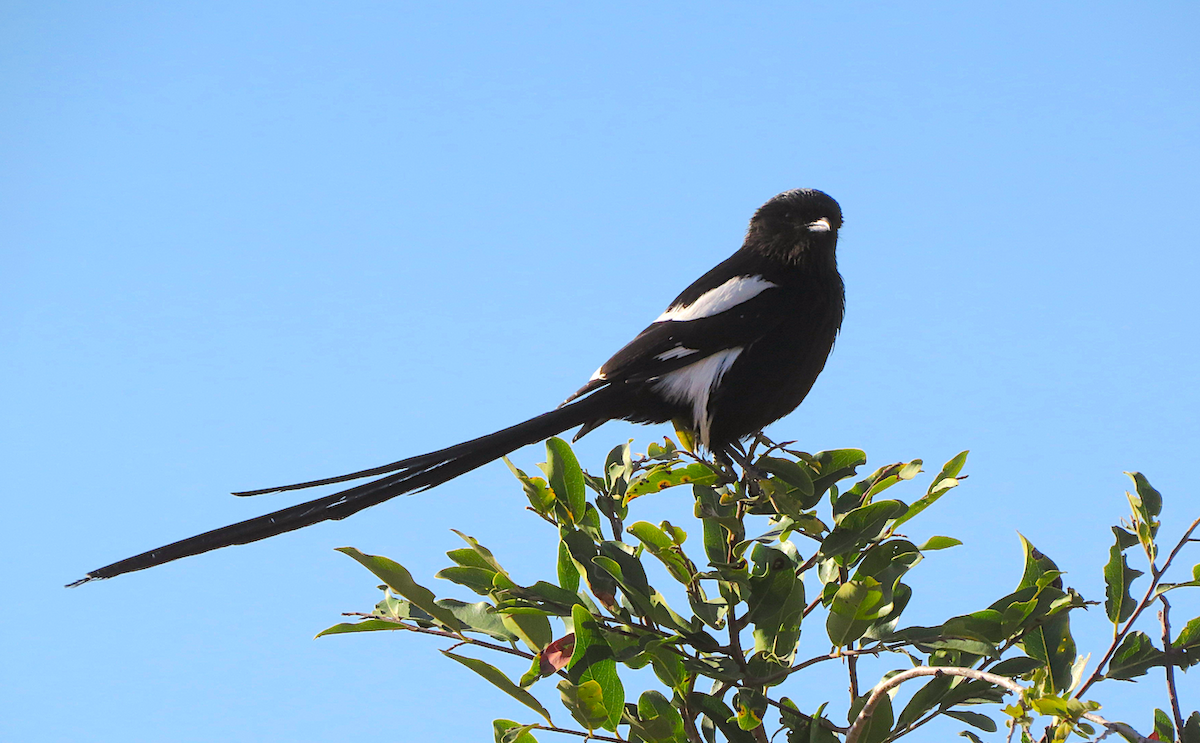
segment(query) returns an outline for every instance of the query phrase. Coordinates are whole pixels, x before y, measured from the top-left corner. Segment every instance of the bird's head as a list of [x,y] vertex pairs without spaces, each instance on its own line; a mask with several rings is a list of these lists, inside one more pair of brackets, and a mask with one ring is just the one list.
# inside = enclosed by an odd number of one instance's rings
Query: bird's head
[[833,258],[839,229],[842,225],[842,214],[838,203],[825,193],[812,189],[796,189],[779,194],[760,207],[750,221],[744,248],[767,254],[794,263],[806,263]]

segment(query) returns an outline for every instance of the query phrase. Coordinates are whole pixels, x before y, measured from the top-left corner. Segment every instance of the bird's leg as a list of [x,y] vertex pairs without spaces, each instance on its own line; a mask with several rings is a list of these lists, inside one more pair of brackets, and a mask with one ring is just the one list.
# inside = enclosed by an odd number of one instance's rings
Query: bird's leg
[[734,462],[721,448],[711,452],[713,459],[711,463],[707,462],[704,458],[698,456],[697,460],[709,466],[722,478],[721,485],[729,485],[736,484],[740,478],[734,466]]
[[758,490],[756,483],[759,480],[766,479],[767,473],[754,466],[749,456],[742,450],[738,444],[734,443],[726,446],[721,452],[726,458],[731,460],[741,467],[743,473],[743,477],[749,487]]

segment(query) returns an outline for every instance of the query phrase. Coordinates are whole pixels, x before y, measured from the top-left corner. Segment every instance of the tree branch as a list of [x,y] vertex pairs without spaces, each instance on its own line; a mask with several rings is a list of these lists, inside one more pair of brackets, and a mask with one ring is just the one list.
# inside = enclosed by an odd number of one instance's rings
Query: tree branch
[[850,655],[846,657],[847,668],[849,679],[849,685],[850,701],[852,705],[860,696],[857,674],[857,655]]
[[1160,569],[1156,569],[1151,562],[1151,581],[1144,596],[1138,604],[1122,629],[1114,638],[1108,649],[1087,681],[1077,691],[1073,696],[1079,700],[1089,688],[1103,677],[1104,670],[1124,638],[1144,610],[1153,602],[1156,590],[1163,576],[1176,556],[1185,544],[1189,542],[1192,533],[1200,524],[1200,519],[1196,519],[1185,532]]
[[597,734],[590,732],[586,732],[560,728],[551,726],[537,724],[532,726],[533,729],[543,730],[582,737],[589,740],[608,741],[616,743],[627,743],[624,739]]
[[[1023,693],[1024,689],[1016,682],[1010,678],[969,668],[957,667],[930,667],[922,666],[902,672],[877,686],[847,732],[845,743],[857,743],[872,713],[884,695],[906,681],[923,676],[957,676],[983,681],[1000,686],[1019,696]],[[1101,725],[1111,732],[1115,732],[1138,743],[1151,743],[1151,739],[1141,735],[1126,723],[1110,721],[1091,712],[1082,714],[1082,718]]]
[[1165,673],[1168,697],[1175,723],[1176,734],[1181,735],[1184,727],[1184,721],[1179,704],[1175,679],[1173,660],[1174,653],[1171,643],[1171,638],[1169,616],[1170,605],[1164,595],[1160,595],[1159,599],[1164,606],[1159,615],[1162,627],[1162,633],[1163,649],[1165,657]]
[[1143,736],[1126,723],[1120,722],[1112,722],[1094,713],[1086,713],[1081,717],[1105,727],[1107,731],[1105,735],[1113,732],[1137,743],[1155,743],[1154,739]]
[[531,661],[536,655],[527,652],[485,641],[480,640],[441,630],[410,625],[401,619],[374,614],[357,612],[343,612],[343,616],[359,617],[361,618],[379,620],[395,624],[399,629],[451,639],[457,642],[456,647],[463,644],[469,644],[521,657]]
[[923,676],[959,676],[977,680],[982,680],[1005,688],[1018,695],[1022,694],[1023,688],[1010,678],[969,668],[955,667],[932,667],[922,666],[902,672],[875,687],[866,703],[848,731],[845,743],[857,743],[867,722],[884,695],[906,681]]

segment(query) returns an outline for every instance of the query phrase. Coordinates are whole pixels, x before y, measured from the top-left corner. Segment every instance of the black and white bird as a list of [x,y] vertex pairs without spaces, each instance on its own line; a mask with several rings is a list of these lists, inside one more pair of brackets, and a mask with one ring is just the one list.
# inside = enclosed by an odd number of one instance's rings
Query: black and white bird
[[741,248],[684,290],[657,319],[598,369],[588,382],[556,409],[506,429],[452,447],[343,476],[242,493],[249,495],[306,488],[383,475],[379,479],[327,496],[185,539],[95,570],[71,586],[147,568],[227,546],[249,543],[327,520],[341,519],[400,495],[434,487],[527,445],[580,426],[576,439],[609,420],[621,419],[640,423],[685,422],[703,447],[722,459],[736,455],[740,441],[794,410],[808,393],[825,364],[844,317],[844,287],[837,269],[835,250],[842,217],[838,202],[819,190],[797,189],[777,195],[755,212]]

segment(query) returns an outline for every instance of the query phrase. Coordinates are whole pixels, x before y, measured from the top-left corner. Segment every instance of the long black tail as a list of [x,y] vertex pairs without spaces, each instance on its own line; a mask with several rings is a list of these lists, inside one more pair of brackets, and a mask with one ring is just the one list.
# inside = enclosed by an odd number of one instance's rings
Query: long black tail
[[92,580],[106,579],[228,546],[250,543],[328,520],[339,520],[400,495],[432,488],[501,457],[521,447],[544,439],[580,425],[593,424],[618,416],[602,390],[591,396],[489,435],[451,447],[368,470],[333,478],[237,494],[248,495],[311,487],[393,472],[380,479],[330,495],[188,538],[120,561],[90,572],[86,577],[67,585],[74,587]]

